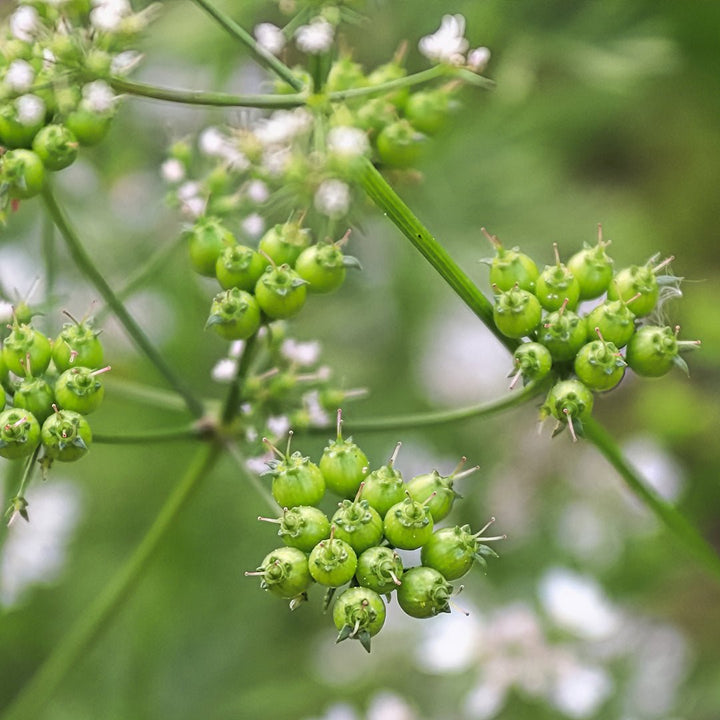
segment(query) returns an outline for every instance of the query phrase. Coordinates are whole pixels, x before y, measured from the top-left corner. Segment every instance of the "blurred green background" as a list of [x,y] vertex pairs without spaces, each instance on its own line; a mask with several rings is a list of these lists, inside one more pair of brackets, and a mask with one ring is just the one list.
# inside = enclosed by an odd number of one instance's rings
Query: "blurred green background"
[[[254,520],[265,508],[231,462],[222,462],[194,498],[130,599],[37,720],[196,718],[366,718],[578,718],[716,720],[720,715],[720,587],[625,492],[617,475],[589,446],[536,433],[536,410],[529,406],[495,418],[412,432],[355,435],[375,466],[385,461],[399,439],[405,443],[397,465],[407,476],[436,467],[447,474],[463,454],[482,470],[464,482],[452,519],[479,527],[492,514],[508,537],[488,572],[469,575],[460,601],[472,614],[409,623],[393,613],[369,656],[354,642],[333,647],[334,629],[314,601],[293,613],[242,575],[275,546],[272,529]],[[720,125],[719,3],[493,0],[368,2],[368,24],[348,28],[344,41],[368,70],[388,59],[403,38],[410,42],[408,68],[425,68],[415,42],[437,28],[443,13],[463,13],[471,45],[493,50],[487,74],[498,83],[494,92],[464,90],[462,107],[422,160],[423,181],[399,191],[479,286],[487,289],[485,226],[508,246],[519,245],[540,263],[551,262],[553,241],[566,256],[593,240],[600,222],[618,265],[643,262],[655,252],[677,256],[672,269],[687,280],[667,313],[686,338],[702,338],[703,349],[690,357],[691,379],[675,372],[658,382],[631,380],[597,403],[597,414],[657,488],[677,503],[711,541],[720,545],[720,403],[719,243]],[[348,386],[370,387],[369,398],[347,407],[346,417],[367,417],[492,399],[505,393],[509,357],[389,223],[371,212],[350,243],[366,268],[327,302],[316,299],[292,327],[296,338],[322,341],[325,359]],[[134,547],[187,463],[194,448],[176,443],[136,448],[96,445],[88,459],[37,483],[36,515],[22,537],[7,536],[0,578],[0,708],[15,694]],[[180,231],[178,215],[165,207],[158,169],[168,143],[212,123],[242,121],[243,112],[181,108],[132,98],[122,108],[109,138],[79,164],[59,190],[111,283],[118,284],[158,244]],[[188,2],[169,2],[148,35],[140,79],[172,86],[255,91],[267,80],[207,16]],[[209,371],[226,350],[223,341],[201,335],[213,284],[195,279],[180,251],[130,306],[175,367],[205,396],[222,396]],[[23,294],[42,271],[40,204],[28,201],[10,221],[0,244],[3,282]],[[103,434],[176,424],[183,416],[109,394],[92,427]],[[110,322],[105,335],[114,376],[161,386],[162,382]],[[58,304],[82,315],[95,296],[63,255]],[[12,577],[66,546],[55,574],[14,594]],[[218,3],[246,26],[280,18],[272,2]],[[76,508],[76,527],[63,534],[58,507]],[[296,447],[317,457],[326,439],[306,437]],[[53,333],[63,321],[56,309],[42,320]],[[7,496],[18,481],[4,462]]]

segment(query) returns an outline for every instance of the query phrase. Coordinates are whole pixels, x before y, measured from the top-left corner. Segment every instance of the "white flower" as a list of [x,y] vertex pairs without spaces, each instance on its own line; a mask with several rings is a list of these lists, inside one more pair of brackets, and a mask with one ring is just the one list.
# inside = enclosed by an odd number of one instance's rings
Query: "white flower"
[[108,113],[112,111],[116,98],[111,88],[105,81],[97,80],[83,86],[82,90],[83,98],[83,103],[90,111],[100,114]]
[[591,579],[565,569],[557,568],[548,571],[541,581],[539,588],[539,595],[541,603],[548,614],[558,626],[583,638],[594,639],[606,638],[615,631],[619,623],[618,614],[604,595],[599,585]]
[[229,139],[217,128],[211,126],[202,131],[198,140],[198,146],[200,151],[207,156],[214,157],[221,155],[225,152],[226,148],[229,143]]
[[13,304],[9,302],[5,301],[0,301],[0,323],[7,323],[11,321],[13,316]]
[[176,183],[180,182],[185,178],[186,172],[184,164],[179,160],[175,158],[171,158],[162,163],[160,170],[162,178],[169,183]]
[[331,218],[341,218],[347,213],[350,207],[351,198],[349,186],[342,181],[335,179],[329,179],[323,181],[319,186],[314,196],[314,204],[316,209],[321,213]]
[[121,52],[114,56],[111,62],[110,70],[112,74],[121,75],[127,74],[139,64],[143,57],[142,53],[132,50]]
[[310,54],[320,54],[331,49],[334,38],[334,29],[333,25],[323,18],[316,17],[308,25],[304,25],[298,28],[295,33],[295,38],[297,46],[301,51]]
[[613,682],[608,673],[601,667],[580,664],[574,661],[560,665],[554,685],[551,691],[551,701],[563,714],[572,718],[579,719],[595,715],[600,705],[607,699],[613,688]]
[[367,712],[367,720],[416,720],[417,716],[409,704],[403,698],[396,694],[388,691],[376,693],[370,702]]
[[292,158],[292,154],[289,148],[269,148],[263,153],[262,160],[262,168],[272,177],[280,177],[284,174],[290,163]]
[[486,47],[479,47],[469,52],[467,58],[467,64],[469,68],[476,72],[481,72],[487,65],[491,56],[490,50]]
[[56,58],[53,52],[48,48],[43,48],[42,54],[43,62],[43,69],[48,70],[54,67],[56,62]]
[[270,117],[259,120],[254,130],[255,137],[264,145],[281,145],[289,142],[298,135],[308,132],[312,126],[313,120],[312,115],[302,107],[295,110],[280,110],[273,113]]
[[229,358],[223,358],[216,363],[211,372],[212,379],[217,382],[231,382],[235,376],[236,372],[237,364],[236,360]]
[[229,345],[228,356],[231,358],[239,358],[242,354],[244,350],[245,346],[245,341],[241,340],[235,340]]
[[182,184],[177,191],[177,196],[183,212],[192,217],[198,217],[204,213],[206,205],[206,199],[200,195],[200,187],[198,183],[190,181]]
[[26,42],[32,42],[34,36],[40,28],[40,22],[38,12],[34,7],[21,5],[10,18],[9,22],[11,33],[17,38]]
[[330,419],[329,415],[319,402],[319,393],[317,390],[313,390],[303,396],[303,403],[304,407],[307,412],[310,425],[324,425],[328,423]]
[[467,50],[469,45],[464,36],[465,28],[465,19],[461,14],[443,16],[440,27],[435,33],[422,37],[418,45],[421,53],[432,61],[459,64],[464,64],[464,54]]
[[101,6],[92,10],[90,14],[90,22],[93,27],[101,31],[111,33],[116,32],[120,27],[124,16],[111,7]]
[[18,98],[15,103],[17,114],[17,119],[22,125],[31,126],[38,124],[45,117],[46,107],[44,102],[39,96],[28,94]]
[[290,419],[286,416],[282,415],[280,416],[271,416],[267,418],[266,426],[271,435],[277,437],[281,437],[287,434],[290,428]]
[[256,204],[262,204],[268,200],[270,194],[267,185],[261,180],[255,180],[248,182],[245,188],[246,195],[250,201]]
[[255,38],[262,47],[273,55],[277,55],[281,52],[285,45],[286,41],[281,29],[274,24],[265,22],[257,25],[254,29],[254,34]]
[[32,66],[25,60],[20,59],[12,62],[8,68],[5,75],[4,82],[9,88],[18,92],[26,92],[31,86],[35,77],[35,72]]
[[299,342],[292,338],[286,338],[281,345],[281,352],[284,357],[302,367],[314,365],[319,359],[321,347],[318,341]]
[[363,155],[369,152],[370,146],[368,138],[365,132],[358,128],[347,126],[334,127],[329,131],[327,141],[328,145],[328,149],[331,153],[342,156],[351,157]]
[[194,181],[188,181],[180,186],[177,191],[177,196],[180,201],[186,201],[199,195],[200,191],[200,186],[198,182]]
[[272,451],[265,454],[264,455],[252,458],[248,458],[245,462],[245,467],[250,471],[256,474],[263,474],[268,468],[268,463],[273,457]]
[[251,213],[243,219],[241,226],[243,230],[249,237],[256,238],[263,234],[265,227],[265,219],[257,213]]
[[16,604],[31,584],[52,582],[60,573],[64,564],[66,547],[79,516],[80,504],[76,486],[64,483],[54,482],[31,487],[27,494],[30,523],[20,520],[14,522],[8,533],[0,558],[0,603],[6,607]]

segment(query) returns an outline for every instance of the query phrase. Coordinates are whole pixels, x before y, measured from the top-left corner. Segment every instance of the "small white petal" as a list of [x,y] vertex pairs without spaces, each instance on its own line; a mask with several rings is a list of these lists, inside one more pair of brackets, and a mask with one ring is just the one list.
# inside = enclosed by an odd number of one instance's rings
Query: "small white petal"
[[211,378],[217,382],[231,382],[235,376],[237,364],[235,360],[228,358],[223,358],[216,363],[211,372]]
[[130,50],[121,52],[114,56],[111,62],[110,72],[117,75],[123,75],[128,73],[136,67],[142,59],[142,53],[135,51]]
[[255,238],[260,237],[263,233],[265,229],[265,219],[257,213],[252,213],[243,219],[241,226],[244,232],[249,236]]
[[284,416],[272,416],[268,417],[266,425],[270,433],[276,437],[281,437],[287,434],[290,428],[290,422],[288,417],[283,415]]
[[281,352],[284,357],[302,367],[314,365],[319,359],[321,350],[320,343],[316,341],[300,342],[292,338],[288,338],[281,344]]
[[6,72],[4,80],[5,84],[10,88],[18,92],[25,92],[31,87],[35,77],[35,70],[27,61],[20,59],[12,62]]
[[112,111],[116,98],[110,86],[102,80],[98,80],[87,84],[82,88],[83,100],[83,104],[90,110],[96,113],[103,114]]
[[286,42],[285,38],[280,28],[271,23],[260,23],[255,27],[254,32],[255,38],[262,47],[274,55],[278,55],[284,47]]
[[438,62],[452,62],[458,55],[462,56],[468,49],[468,41],[464,38],[465,26],[465,19],[461,14],[443,16],[440,27],[436,32],[420,39],[418,46],[421,53],[431,60]]
[[295,37],[297,46],[301,51],[310,54],[319,54],[328,51],[332,46],[334,38],[334,27],[327,21],[323,18],[314,18],[309,25],[304,25],[298,28],[295,33]]
[[252,180],[246,185],[245,190],[248,199],[257,204],[264,204],[268,199],[270,194],[267,185],[261,180]]
[[36,95],[28,94],[18,98],[15,103],[17,114],[17,120],[22,124],[28,126],[32,126],[41,122],[45,115],[46,109],[44,101]]
[[479,47],[474,49],[468,53],[467,62],[468,67],[476,72],[481,72],[487,65],[491,56],[490,50],[486,47]]
[[370,146],[368,138],[365,132],[358,128],[347,126],[339,126],[331,129],[328,134],[327,142],[329,151],[334,154],[349,157],[365,155],[369,152]]
[[33,6],[22,5],[12,15],[9,22],[11,33],[17,38],[26,42],[31,42],[40,28],[40,21],[38,12]]
[[321,213],[332,218],[341,218],[349,211],[351,198],[349,186],[342,181],[335,179],[329,179],[322,182],[316,191],[314,198],[314,204],[316,209]]
[[171,158],[162,163],[161,168],[161,175],[164,180],[169,183],[176,183],[180,182],[185,178],[186,172],[184,164],[179,160],[175,158]]

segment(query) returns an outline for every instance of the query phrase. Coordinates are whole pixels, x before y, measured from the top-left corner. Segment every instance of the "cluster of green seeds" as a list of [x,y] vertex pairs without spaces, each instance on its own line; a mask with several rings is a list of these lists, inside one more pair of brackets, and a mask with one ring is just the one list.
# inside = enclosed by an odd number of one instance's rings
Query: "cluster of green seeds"
[[[687,372],[687,366],[679,352],[699,345],[699,341],[678,341],[679,328],[662,324],[659,309],[665,294],[678,295],[678,277],[660,274],[672,260],[672,256],[660,262],[655,256],[646,263],[615,270],[600,229],[597,244],[583,248],[563,264],[555,244],[556,262],[540,271],[534,261],[516,248],[507,249],[483,230],[496,249],[496,255],[490,262],[490,279],[494,292],[494,322],[503,335],[523,341],[515,351],[512,388],[521,377],[525,383],[551,377],[556,381],[547,396],[541,412],[543,417],[551,416],[559,422],[558,431],[568,426],[574,438],[582,432],[582,421],[593,411],[594,393],[611,390],[619,384],[628,368],[642,377],[661,377],[675,365]],[[604,299],[583,315],[576,312],[581,301],[596,300]]]
[[[271,460],[267,474],[272,477],[272,495],[283,510],[279,518],[258,518],[276,524],[284,546],[269,553],[251,576],[261,576],[261,588],[290,601],[291,609],[306,599],[309,588],[316,583],[326,589],[325,605],[327,609],[337,590],[343,588],[335,600],[332,613],[340,641],[353,637],[370,651],[370,638],[379,632],[386,618],[384,595],[388,603],[394,593],[402,610],[414,618],[429,618],[449,610],[454,589],[450,582],[466,575],[477,560],[484,567],[486,557],[496,555],[484,542],[499,539],[481,537],[490,523],[475,533],[468,525],[438,528],[434,527],[448,515],[458,494],[453,488],[454,481],[476,470],[477,466],[461,473],[465,458],[450,476],[442,476],[437,470],[414,477],[407,484],[394,465],[400,446],[399,442],[388,463],[370,472],[367,456],[351,438],[342,438],[339,411],[337,438],[326,446],[317,464],[299,452],[273,450],[278,459]],[[420,550],[420,565],[405,569],[397,550]],[[319,506],[328,493],[343,498],[330,518]]]
[[65,462],[77,460],[87,452],[92,440],[91,429],[85,416],[95,411],[103,400],[104,390],[100,377],[109,367],[103,367],[103,349],[97,333],[88,321],[67,323],[53,342],[29,322],[20,322],[16,317],[4,340],[0,354],[0,409],[6,408],[0,412],[0,456],[10,459],[28,457],[42,445],[43,461],[46,467],[54,460]]
[[275,225],[264,234],[255,249],[240,243],[218,218],[209,216],[198,219],[188,234],[190,258],[193,269],[201,275],[216,277],[223,290],[214,297],[206,325],[227,340],[246,339],[255,334],[263,322],[294,317],[304,306],[308,293],[326,294],[334,291],[344,282],[347,267],[360,267],[356,259],[343,254],[341,247],[347,240],[349,233],[336,242],[313,242],[311,232],[302,226],[302,219]]

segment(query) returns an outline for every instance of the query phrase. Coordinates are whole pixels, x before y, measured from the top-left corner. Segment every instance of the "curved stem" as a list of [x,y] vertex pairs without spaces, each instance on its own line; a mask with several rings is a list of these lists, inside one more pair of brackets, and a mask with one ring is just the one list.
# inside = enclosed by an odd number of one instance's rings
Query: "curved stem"
[[216,443],[207,443],[199,449],[193,461],[166,501],[152,525],[133,554],[113,577],[91,605],[80,617],[1,716],[3,720],[25,720],[36,717],[68,672],[74,668],[120,609],[148,566],[160,544],[193,494],[209,473],[220,454],[221,446]]
[[689,552],[710,572],[720,579],[720,556],[716,551],[687,519],[673,506],[658,495],[627,460],[616,443],[606,429],[594,419],[583,420],[583,429],[585,438],[592,443],[617,471],[637,498],[681,541]]
[[206,0],[191,0],[197,5],[203,9],[209,14],[232,36],[247,46],[258,61],[277,75],[297,91],[303,90],[303,83],[295,75],[292,70],[264,48],[246,31],[231,18]]
[[48,210],[65,241],[69,251],[77,266],[96,288],[137,346],[183,399],[188,409],[194,416],[199,417],[204,413],[204,407],[185,383],[170,367],[117,297],[82,245],[77,234],[57,202],[50,187],[47,184],[43,190],[43,199]]
[[159,100],[190,105],[229,107],[281,108],[292,108],[306,104],[306,97],[302,94],[270,95],[238,95],[220,92],[211,92],[175,89],[155,86],[151,84],[133,81],[118,77],[111,77],[108,81],[112,88],[120,93]]
[[[541,381],[528,383],[521,391],[511,393],[504,397],[490,402],[454,409],[375,418],[361,419],[353,421],[343,418],[343,431],[348,433],[374,431],[381,431],[417,428],[436,425],[464,420],[475,417],[486,417],[523,404],[541,392],[547,383]],[[325,425],[308,428],[306,432],[313,434],[319,434],[334,430],[336,426],[333,422]],[[303,431],[298,430],[298,434]]]
[[221,413],[221,421],[223,425],[229,425],[238,413],[241,398],[242,384],[247,376],[254,352],[257,345],[258,336],[257,332],[247,340],[246,339],[241,358],[238,362],[236,371],[229,388],[225,399]]
[[[185,411],[186,405],[182,398],[174,392],[141,383],[136,382],[123,378],[107,376],[104,382],[106,389],[131,400],[136,400],[146,405],[168,410]],[[217,400],[203,399],[203,405],[211,415]]]
[[231,442],[226,443],[226,449],[235,462],[242,473],[260,496],[265,502],[272,512],[276,512],[282,509],[268,490],[254,473],[248,471],[244,464],[244,459],[237,446]]
[[200,439],[203,435],[203,431],[194,425],[187,425],[177,428],[172,428],[152,429],[132,434],[114,434],[93,433],[93,442],[99,444],[148,444],[193,439]]
[[493,317],[493,305],[482,293],[455,262],[443,247],[422,224],[368,159],[361,163],[357,179],[368,195],[421,253],[455,292],[484,323],[511,353],[518,346],[518,342],[503,335],[496,327]]

